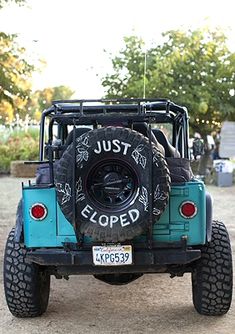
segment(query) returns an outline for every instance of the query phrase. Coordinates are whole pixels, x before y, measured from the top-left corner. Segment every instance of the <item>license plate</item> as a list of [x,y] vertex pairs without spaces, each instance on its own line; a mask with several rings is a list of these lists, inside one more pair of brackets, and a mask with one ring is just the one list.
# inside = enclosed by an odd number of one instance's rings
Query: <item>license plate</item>
[[96,265],[110,266],[121,265],[128,265],[132,264],[132,246],[130,245],[119,245],[115,246],[94,246],[92,247],[93,259],[93,263]]

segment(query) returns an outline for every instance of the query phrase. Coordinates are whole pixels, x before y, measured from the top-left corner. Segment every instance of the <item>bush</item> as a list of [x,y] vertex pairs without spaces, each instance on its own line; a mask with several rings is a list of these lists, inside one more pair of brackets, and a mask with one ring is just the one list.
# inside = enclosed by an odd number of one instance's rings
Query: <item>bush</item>
[[15,131],[11,133],[7,140],[0,140],[0,173],[10,173],[10,165],[11,161],[18,160],[38,160],[38,153],[39,149],[38,142],[38,136],[39,138],[38,130],[32,130],[26,133],[23,131]]

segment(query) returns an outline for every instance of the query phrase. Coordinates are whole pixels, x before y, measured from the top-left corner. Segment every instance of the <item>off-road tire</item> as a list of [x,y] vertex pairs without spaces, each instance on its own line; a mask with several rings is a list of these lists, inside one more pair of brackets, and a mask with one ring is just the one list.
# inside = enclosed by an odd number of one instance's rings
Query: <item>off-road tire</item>
[[233,281],[232,258],[232,254],[228,232],[226,228],[222,222],[214,221],[212,225],[212,235],[211,242],[202,247],[201,252],[201,259],[197,261],[192,273],[192,289],[194,306],[198,313],[203,315],[216,316],[225,314],[229,310],[232,298]]
[[36,317],[41,315],[46,311],[48,304],[50,288],[50,275],[45,272],[41,267],[35,264],[27,262],[26,257],[27,250],[18,243],[14,241],[14,227],[8,237],[5,250],[3,274],[4,278],[4,283],[5,295],[8,307],[10,311],[14,316],[22,318],[27,317]]

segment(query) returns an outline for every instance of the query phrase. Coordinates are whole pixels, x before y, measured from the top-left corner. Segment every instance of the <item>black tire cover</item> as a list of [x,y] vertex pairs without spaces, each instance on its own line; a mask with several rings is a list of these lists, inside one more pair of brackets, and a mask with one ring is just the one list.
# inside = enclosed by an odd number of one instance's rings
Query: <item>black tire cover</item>
[[[131,239],[147,230],[149,218],[149,202],[150,174],[149,170],[150,160],[150,146],[148,142],[148,138],[137,132],[127,128],[119,127],[107,127],[94,130],[84,134],[76,139],[76,220],[82,234],[92,237],[95,241],[116,242]],[[75,192],[72,188],[74,156],[73,151],[73,143],[65,151],[58,163],[55,174],[55,182],[58,202],[63,213],[69,222],[73,224],[73,196]],[[152,144],[152,155],[153,195],[154,201],[152,214],[159,219],[168,202],[170,185],[170,177],[166,161],[156,146]],[[113,182],[120,177],[121,172],[101,172],[117,164],[122,171],[122,169],[132,176],[128,191],[124,191],[127,185],[112,186]],[[120,186],[120,198],[115,194],[114,198],[118,201],[127,194],[130,198],[122,203],[103,203],[97,202],[96,193],[104,195],[112,202],[113,197],[105,192],[118,190]],[[109,182],[93,183],[93,179],[97,173],[104,173]]]

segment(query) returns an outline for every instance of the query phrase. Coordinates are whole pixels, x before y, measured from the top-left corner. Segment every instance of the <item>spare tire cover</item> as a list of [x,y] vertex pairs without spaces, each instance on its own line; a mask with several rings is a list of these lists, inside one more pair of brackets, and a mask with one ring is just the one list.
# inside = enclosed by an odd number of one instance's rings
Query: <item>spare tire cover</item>
[[[76,139],[76,192],[72,185],[74,157],[72,144],[68,146],[58,163],[55,175],[55,183],[59,205],[64,215],[71,224],[73,224],[73,193],[76,193],[76,220],[82,234],[92,237],[95,241],[116,242],[131,239],[147,230],[150,215],[149,210],[150,176],[149,166],[152,162],[153,215],[158,219],[164,210],[168,202],[170,185],[169,171],[165,159],[153,143],[151,155],[148,138],[137,132],[124,127],[107,127],[94,130],[84,134]],[[153,161],[149,162],[151,156]]]

